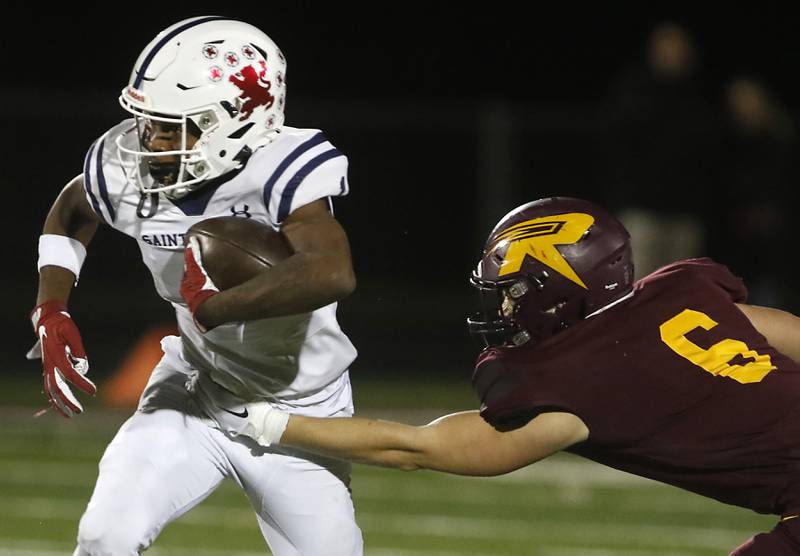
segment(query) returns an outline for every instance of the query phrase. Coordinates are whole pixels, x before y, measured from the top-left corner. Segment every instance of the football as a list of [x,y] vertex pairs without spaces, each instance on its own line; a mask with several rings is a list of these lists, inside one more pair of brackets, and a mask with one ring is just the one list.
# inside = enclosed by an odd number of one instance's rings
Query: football
[[206,219],[193,225],[187,232],[186,241],[191,237],[195,237],[200,245],[203,265],[210,278],[220,290],[226,290],[242,283],[291,255],[292,249],[283,234],[262,223],[249,219],[232,216],[226,216]]

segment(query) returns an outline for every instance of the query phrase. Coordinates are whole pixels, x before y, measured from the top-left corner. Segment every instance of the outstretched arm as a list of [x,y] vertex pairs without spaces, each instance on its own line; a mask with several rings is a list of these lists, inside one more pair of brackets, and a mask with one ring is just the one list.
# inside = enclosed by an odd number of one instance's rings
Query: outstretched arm
[[499,432],[486,423],[475,410],[444,416],[425,426],[412,426],[389,421],[358,418],[317,418],[292,415],[280,442],[313,452],[357,462],[406,470],[429,469],[463,475],[489,476],[503,474],[528,465],[588,438],[588,428],[577,416],[567,413],[543,413],[522,427],[508,432]]

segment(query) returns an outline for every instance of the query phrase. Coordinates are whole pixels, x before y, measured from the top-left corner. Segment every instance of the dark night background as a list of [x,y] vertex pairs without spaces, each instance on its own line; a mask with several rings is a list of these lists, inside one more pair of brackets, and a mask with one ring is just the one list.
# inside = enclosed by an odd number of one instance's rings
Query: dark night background
[[[708,13],[571,7],[560,12],[544,12],[534,3],[523,13],[518,3],[450,4],[369,4],[367,8],[315,3],[192,4],[184,7],[123,4],[75,4],[63,15],[32,4],[6,6],[4,67],[0,75],[0,135],[3,169],[5,262],[2,275],[5,320],[1,337],[7,372],[39,372],[38,366],[22,359],[32,339],[27,318],[36,294],[36,241],[48,208],[64,183],[80,171],[85,151],[96,137],[125,116],[116,99],[141,49],[163,28],[185,17],[219,12],[259,26],[276,41],[288,58],[287,125],[320,128],[350,160],[351,195],[336,202],[337,215],[349,234],[360,287],[340,306],[341,321],[361,353],[355,371],[396,376],[409,371],[467,377],[476,349],[466,334],[465,318],[474,306],[467,280],[489,228],[506,212],[521,202],[555,194],[585,197],[617,208],[605,150],[603,100],[617,77],[643,56],[645,40],[655,24],[668,19],[683,24],[695,40],[709,111],[722,113],[725,82],[743,73],[763,79],[794,122],[800,103],[800,57],[795,20],[776,8]],[[70,304],[98,377],[113,369],[136,338],[153,323],[170,322],[171,309],[156,296],[133,240],[103,229],[97,236]],[[704,189],[713,202],[701,204],[705,224],[724,228],[720,200],[728,195],[724,179],[712,179]],[[795,297],[785,279],[795,267],[784,265],[774,279],[782,293],[774,298],[796,309]],[[788,215],[794,193],[790,183],[776,190]],[[653,193],[675,204],[675,192],[660,190]],[[710,244],[704,250],[721,257],[725,250]],[[774,235],[770,239],[788,246],[788,237]],[[691,206],[692,198],[676,199]],[[793,259],[793,248],[782,255]]]

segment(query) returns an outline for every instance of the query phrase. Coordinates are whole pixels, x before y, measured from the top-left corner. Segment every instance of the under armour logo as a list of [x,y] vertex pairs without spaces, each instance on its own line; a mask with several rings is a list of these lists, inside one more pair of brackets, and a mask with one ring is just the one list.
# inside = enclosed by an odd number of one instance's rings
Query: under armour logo
[[252,218],[252,214],[249,211],[249,206],[245,204],[242,210],[236,210],[235,206],[231,207],[230,210],[233,216],[239,216],[247,218]]

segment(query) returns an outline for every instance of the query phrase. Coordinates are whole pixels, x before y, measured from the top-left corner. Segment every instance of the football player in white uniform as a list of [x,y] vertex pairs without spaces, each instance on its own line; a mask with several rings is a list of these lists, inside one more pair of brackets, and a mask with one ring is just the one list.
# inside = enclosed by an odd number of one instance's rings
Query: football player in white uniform
[[[77,556],[136,555],[147,549],[165,525],[197,505],[228,476],[239,484],[250,500],[266,540],[275,555],[358,555],[364,550],[349,491],[349,467],[339,462],[283,448],[270,449],[223,429],[213,415],[227,410],[230,416],[247,416],[246,402],[269,400],[287,412],[310,416],[350,416],[354,410],[347,369],[357,353],[336,321],[336,303],[356,286],[346,235],[331,213],[331,197],[348,194],[347,160],[319,131],[283,126],[286,61],[272,40],[257,28],[231,19],[210,16],[186,19],[164,30],[142,51],[119,103],[134,116],[101,135],[87,152],[82,173],[66,186],[50,210],[39,243],[39,293],[32,317],[43,361],[45,391],[53,408],[69,418],[83,409],[71,386],[93,395],[97,388],[87,377],[88,363],[78,330],[65,306],[86,254],[86,248],[100,223],[136,239],[159,294],[174,306],[181,335],[162,339],[164,356],[153,371],[136,413],[123,425],[101,459],[96,487],[79,525]],[[252,218],[284,232],[294,254],[241,286],[220,292],[202,277],[202,256],[197,246],[184,250],[184,234],[193,223],[223,214]]]

